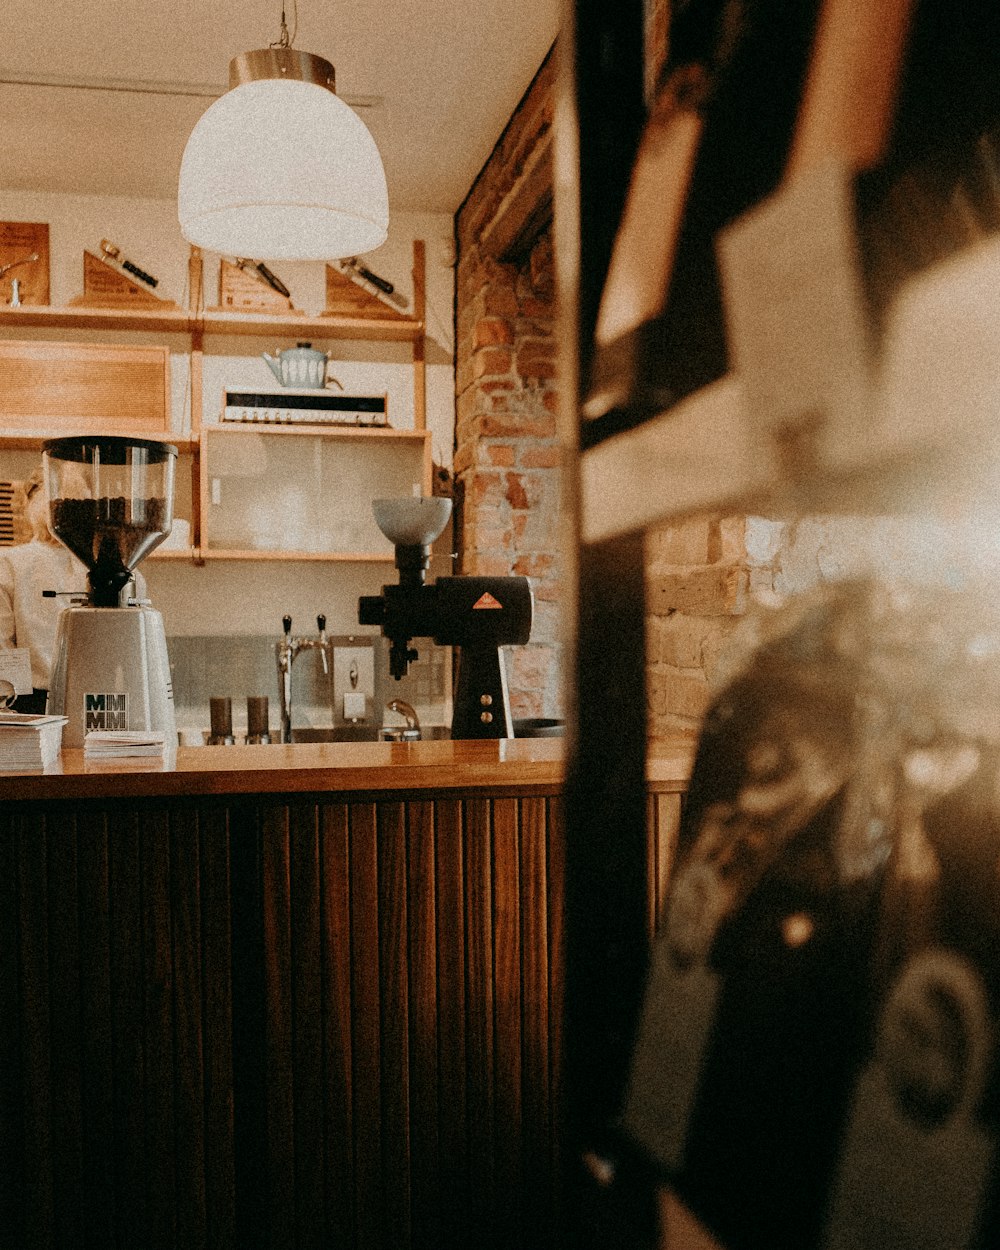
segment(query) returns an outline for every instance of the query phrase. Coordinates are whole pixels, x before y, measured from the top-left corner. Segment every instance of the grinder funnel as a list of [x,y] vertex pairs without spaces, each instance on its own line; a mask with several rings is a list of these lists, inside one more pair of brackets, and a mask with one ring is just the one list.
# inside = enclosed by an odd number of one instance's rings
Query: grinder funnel
[[437,497],[403,497],[392,499],[379,499],[372,502],[373,513],[380,530],[395,546],[426,546],[432,544],[442,532],[451,514],[452,502],[449,498]]
[[452,499],[441,497],[403,497],[374,500],[372,504],[374,517],[382,533],[396,548],[395,564],[403,584],[421,584],[430,565],[431,545],[443,531],[450,517],[452,509]]
[[177,448],[169,444],[149,440],[107,436],[82,436],[50,440],[43,444],[43,461],[50,504],[50,529],[88,567],[91,605],[97,607],[118,606],[121,592],[137,566],[169,533],[172,525],[173,477]]

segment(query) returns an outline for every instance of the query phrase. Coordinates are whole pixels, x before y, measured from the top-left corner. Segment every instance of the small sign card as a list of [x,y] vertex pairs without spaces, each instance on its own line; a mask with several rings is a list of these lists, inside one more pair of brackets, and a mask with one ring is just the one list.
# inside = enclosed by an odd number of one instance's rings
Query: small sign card
[[284,313],[295,312],[291,300],[272,287],[261,277],[249,270],[221,258],[219,273],[219,305],[222,310],[241,312],[271,312]]
[[147,287],[133,281],[118,267],[85,250],[83,258],[84,293],[69,301],[72,306],[123,309],[142,307],[177,308],[175,302],[158,297]]
[[7,269],[0,277],[0,303],[7,306],[11,303],[14,290],[12,284],[16,279],[19,303],[43,307],[50,303],[49,274],[49,227],[47,223],[13,222],[0,222],[0,270]]
[[398,320],[406,316],[398,310],[389,305],[384,299],[368,290],[339,268],[328,263],[325,270],[326,280],[326,305],[322,315]]
[[16,647],[0,651],[0,679],[11,684],[16,695],[31,694],[33,689],[29,650],[25,647]]

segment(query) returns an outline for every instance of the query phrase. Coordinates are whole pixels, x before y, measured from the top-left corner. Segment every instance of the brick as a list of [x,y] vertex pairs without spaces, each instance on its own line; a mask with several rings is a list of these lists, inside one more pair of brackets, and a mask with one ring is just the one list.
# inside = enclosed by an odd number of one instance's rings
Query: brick
[[454,453],[453,462],[453,470],[456,475],[461,474],[471,466],[473,462],[473,455],[476,443],[469,441],[458,447]]
[[512,508],[516,510],[526,510],[529,506],[529,500],[524,476],[517,473],[506,473],[505,478],[506,487],[505,491],[506,497]]
[[483,417],[480,433],[483,437],[515,437],[530,436],[542,438],[551,438],[555,436],[556,426],[554,417],[547,413],[527,414],[507,411],[490,413]]
[[552,333],[552,324],[555,318],[555,308],[551,296],[547,297],[543,292],[549,288],[540,288],[536,283],[541,281],[541,274],[531,287],[530,292],[519,299],[518,311],[521,317],[530,318],[539,331]]
[[467,420],[481,412],[481,399],[480,388],[470,387],[458,395],[456,403],[456,417],[457,421]]
[[530,645],[511,649],[511,658],[508,667],[508,675],[512,683],[523,689],[534,689],[540,691],[545,688],[555,658],[550,647],[544,646]]
[[541,578],[550,574],[556,566],[557,558],[554,554],[544,553],[519,555],[514,565],[514,574],[536,578]]
[[730,616],[689,616],[679,611],[665,617],[651,617],[647,624],[648,657],[651,664],[664,663],[678,668],[699,669],[711,679],[730,638],[739,625],[739,618]]
[[533,583],[533,591],[536,602],[549,602],[558,603],[563,601],[562,581],[558,578],[554,577],[542,580],[538,580]]
[[522,444],[519,459],[520,465],[525,468],[556,468],[561,467],[563,459],[563,448],[558,444],[537,446],[529,444]]
[[520,307],[520,314],[514,325],[515,338],[519,342],[527,342],[551,345],[553,358],[559,355],[559,342],[554,332],[554,321],[546,315],[544,305],[539,305],[535,300],[523,300]]
[[515,464],[516,448],[512,443],[495,443],[479,442],[477,449],[477,458],[479,462],[498,467],[510,467]]
[[534,617],[531,636],[533,642],[538,643],[549,642],[554,643],[559,641],[562,636],[562,609],[560,605],[551,602],[539,601],[535,603]]
[[656,715],[670,714],[695,719],[702,718],[711,701],[711,692],[709,684],[703,674],[664,666],[652,669],[648,676],[648,696],[649,706]]
[[504,577],[510,575],[510,561],[508,557],[496,553],[466,552],[463,560],[467,566],[466,570],[470,575]]
[[502,286],[493,286],[484,292],[482,298],[482,310],[484,314],[502,317],[515,317],[518,313],[518,302],[516,294],[512,287]]
[[472,550],[478,545],[474,540],[479,533],[491,533],[501,531],[509,532],[513,544],[513,529],[510,512],[501,498],[498,504],[491,505],[486,503],[475,509],[466,509],[463,530],[464,545],[466,549]]
[[504,493],[505,485],[501,474],[477,469],[467,477],[467,486],[466,505],[471,504],[474,509],[484,506],[495,506],[502,503],[505,497]]
[[682,717],[670,714],[656,715],[651,713],[648,717],[647,724],[647,731],[650,742],[666,742],[675,741],[679,735],[694,738],[700,723],[701,718]]
[[513,328],[508,320],[497,317],[482,317],[475,324],[473,332],[473,350],[489,346],[511,344],[514,340]]
[[514,542],[512,526],[503,518],[493,519],[493,510],[488,510],[488,518],[484,522],[480,517],[476,517],[473,524],[466,525],[463,537],[464,546],[467,551],[475,551],[481,553],[513,553]]
[[456,394],[463,394],[472,386],[475,380],[474,360],[470,355],[463,359],[459,359],[456,364]]
[[745,543],[748,563],[752,566],[761,566],[770,565],[774,560],[786,535],[786,526],[784,522],[770,520],[758,517],[748,517],[745,524]]
[[520,550],[555,550],[561,538],[561,521],[558,508],[537,506],[525,511],[514,513],[512,519],[516,546]]
[[716,524],[716,533],[717,549],[714,554],[710,553],[710,561],[729,563],[746,561],[748,552],[746,541],[747,519],[741,516],[718,517]]
[[712,521],[707,518],[695,518],[690,520],[673,522],[650,531],[646,537],[646,558],[648,562],[677,566],[690,566],[710,563],[710,544]]
[[519,343],[516,348],[516,371],[523,379],[550,379],[556,377],[558,373],[556,355],[552,345],[543,341],[537,342]]
[[710,616],[744,612],[748,604],[748,576],[742,565],[704,565],[677,571],[659,566],[647,570],[647,599],[650,610],[655,614],[663,615],[670,611],[681,611],[693,614]]
[[676,612],[668,616],[662,617],[653,616],[647,620],[647,657],[651,664],[665,663],[682,668],[700,668],[702,664],[702,649],[708,620],[712,618],[686,616],[682,613]]
[[750,568],[748,591],[752,600],[756,603],[768,606],[777,606],[782,601],[782,597],[776,588],[774,572],[771,568]]
[[473,357],[473,374],[476,379],[489,376],[510,373],[513,363],[513,355],[511,351],[497,347],[482,350]]

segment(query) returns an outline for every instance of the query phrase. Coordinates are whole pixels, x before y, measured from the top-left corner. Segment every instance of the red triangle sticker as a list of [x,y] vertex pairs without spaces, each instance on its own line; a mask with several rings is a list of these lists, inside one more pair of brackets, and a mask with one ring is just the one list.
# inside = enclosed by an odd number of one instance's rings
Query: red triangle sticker
[[484,592],[478,600],[473,605],[473,610],[480,609],[502,609],[503,605],[494,597],[488,592]]

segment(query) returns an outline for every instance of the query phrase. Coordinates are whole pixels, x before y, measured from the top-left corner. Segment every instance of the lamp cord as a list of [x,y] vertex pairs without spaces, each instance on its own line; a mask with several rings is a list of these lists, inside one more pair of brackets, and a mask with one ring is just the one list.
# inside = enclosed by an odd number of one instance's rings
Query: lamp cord
[[290,36],[289,33],[286,17],[284,0],[282,0],[279,40],[268,45],[273,48],[291,48],[297,33],[298,18],[297,13],[297,0],[292,0],[292,31]]

